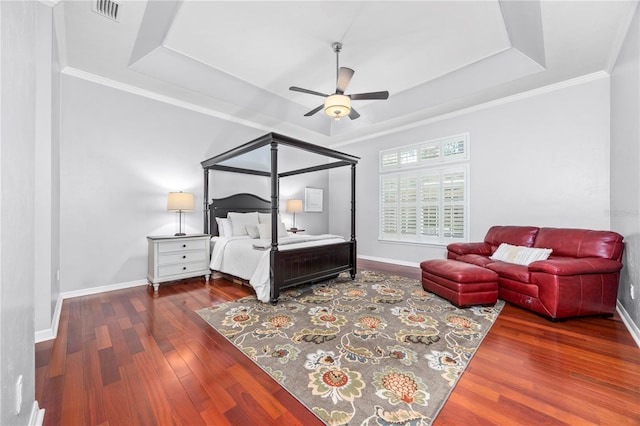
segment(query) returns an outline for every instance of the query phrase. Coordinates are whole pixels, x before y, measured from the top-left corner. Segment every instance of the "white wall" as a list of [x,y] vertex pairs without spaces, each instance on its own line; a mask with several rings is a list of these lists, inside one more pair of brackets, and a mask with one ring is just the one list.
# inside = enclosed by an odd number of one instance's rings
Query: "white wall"
[[[618,295],[618,299],[637,328],[640,327],[640,160],[640,12],[637,10],[611,76],[611,228],[624,236],[625,240],[624,266],[622,270]],[[631,299],[629,290],[633,287],[636,299]]]
[[[34,191],[35,103],[36,81],[35,71],[36,55],[35,49],[37,8],[44,6],[35,2],[0,2],[0,219],[0,341],[0,425],[28,424],[35,395],[34,327]],[[19,375],[23,375],[22,405],[20,414],[16,416],[16,383]]]
[[[60,143],[61,239],[61,290],[65,292],[147,279],[147,235],[173,235],[178,229],[177,214],[166,212],[167,193],[171,191],[193,192],[196,200],[196,212],[186,213],[185,228],[187,233],[202,233],[203,172],[199,162],[206,158],[208,150],[224,150],[237,144],[237,138],[244,140],[258,135],[211,117],[76,78],[62,75],[62,134]],[[234,134],[230,141],[220,136],[226,134]]]
[[[60,150],[61,292],[68,292],[108,285],[136,282],[146,280],[147,266],[147,235],[170,235],[177,232],[177,214],[166,212],[166,198],[169,191],[193,192],[196,200],[196,212],[186,214],[186,233],[198,233],[203,231],[203,178],[202,161],[262,135],[264,132],[66,75],[62,76],[62,124]],[[269,181],[265,178],[222,172],[210,172],[210,198],[217,198],[240,192],[250,192],[268,199],[270,195]],[[326,186],[327,172],[310,174],[306,177],[281,179],[281,197],[303,195],[305,186]],[[311,230],[327,229],[328,215],[315,217]],[[297,224],[306,226],[307,213],[298,216]],[[289,224],[291,214],[282,213],[285,223]]]
[[35,217],[34,230],[37,239],[34,258],[39,260],[35,273],[36,295],[35,324],[36,330],[50,329],[52,322],[57,298],[59,294],[59,282],[56,277],[59,265],[59,135],[57,130],[59,126],[59,68],[57,57],[57,50],[53,41],[52,10],[41,5],[38,9],[36,67],[36,138],[35,161]]
[[[446,247],[402,244],[378,241],[379,151],[395,146],[402,146],[467,132],[470,136],[470,241],[482,241],[489,227],[493,225],[524,225],[602,229],[609,229],[609,79],[604,76],[594,80],[460,115],[393,134],[342,147],[343,151],[362,157],[357,167],[357,235],[359,255],[416,264],[425,259],[445,257]],[[331,207],[330,232],[348,233],[348,223],[345,219],[348,208],[348,193],[336,191],[348,181],[348,172],[340,170],[331,174]]]

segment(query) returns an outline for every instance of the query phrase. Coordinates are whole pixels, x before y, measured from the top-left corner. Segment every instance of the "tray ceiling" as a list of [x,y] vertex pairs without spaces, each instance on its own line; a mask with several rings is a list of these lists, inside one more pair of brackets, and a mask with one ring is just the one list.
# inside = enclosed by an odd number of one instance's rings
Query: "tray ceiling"
[[[467,107],[610,69],[638,2],[632,1],[529,1],[525,2],[505,1],[316,2],[184,1],[121,1],[118,23],[93,12],[91,2],[64,1],[55,6],[56,29],[61,48],[63,72],[148,96],[267,131],[274,131],[325,145],[335,145],[380,134]],[[347,93],[389,90],[388,101],[353,101],[362,118],[353,121],[346,119],[336,122],[320,113],[308,118],[302,115],[322,103],[323,98],[289,91],[288,87],[293,85],[332,94],[335,87],[335,56],[330,47],[335,40],[344,43],[339,64],[356,70]]]

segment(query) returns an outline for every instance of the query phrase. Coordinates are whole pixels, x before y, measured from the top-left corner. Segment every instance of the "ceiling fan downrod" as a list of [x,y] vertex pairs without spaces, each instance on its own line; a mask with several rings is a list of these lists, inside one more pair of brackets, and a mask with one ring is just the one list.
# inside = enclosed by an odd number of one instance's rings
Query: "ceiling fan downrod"
[[336,81],[338,81],[339,77],[339,55],[341,51],[343,45],[339,42],[336,42],[332,44],[333,51],[336,53]]

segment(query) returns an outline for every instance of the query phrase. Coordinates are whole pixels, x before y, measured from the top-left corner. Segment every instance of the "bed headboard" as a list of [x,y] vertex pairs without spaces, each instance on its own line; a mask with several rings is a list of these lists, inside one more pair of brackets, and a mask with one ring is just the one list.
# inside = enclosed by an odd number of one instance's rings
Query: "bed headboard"
[[232,195],[228,197],[217,199],[213,199],[209,205],[209,233],[213,236],[219,236],[217,224],[215,218],[227,217],[228,212],[249,212],[256,211],[264,213],[271,213],[271,202],[255,195],[246,193]]

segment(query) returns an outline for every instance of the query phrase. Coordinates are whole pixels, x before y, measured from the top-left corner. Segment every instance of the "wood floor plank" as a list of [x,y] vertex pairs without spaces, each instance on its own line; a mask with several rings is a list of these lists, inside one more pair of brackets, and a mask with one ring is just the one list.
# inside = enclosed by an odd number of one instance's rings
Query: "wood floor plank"
[[[111,383],[103,388],[105,410],[107,414],[107,420],[110,426],[129,426],[135,424],[132,414],[132,408],[127,397],[126,384],[122,381],[117,381],[119,382]],[[50,423],[53,424],[65,424],[63,423]]]
[[82,402],[85,415],[84,419],[86,424],[100,424],[108,420],[104,405],[103,384],[97,345],[96,339],[84,343],[82,363],[83,375],[83,386],[85,390]]
[[123,335],[130,354],[135,354],[144,350],[144,349],[135,330],[132,328],[127,328],[125,329],[121,329]]
[[99,363],[100,367],[102,382],[103,386],[105,387],[115,382],[119,382],[121,378],[117,360],[114,352],[113,347],[109,347],[99,350],[98,351]]
[[67,335],[69,316],[69,303],[64,303],[61,312],[61,316],[59,322],[57,337],[54,342],[52,348],[52,354],[50,359],[48,372],[50,378],[63,375],[65,373],[67,340]]
[[245,369],[238,366],[234,366],[226,370],[241,383],[245,389],[258,403],[263,410],[273,419],[277,418],[287,411],[286,407],[285,407],[255,379],[253,375],[249,374]]
[[82,298],[75,298],[70,300],[69,307],[69,312],[67,330],[67,343],[66,354],[73,354],[82,350],[82,340],[83,336],[82,327]]
[[[220,278],[205,282],[201,277],[159,286],[158,294],[149,285],[64,300],[57,339],[36,344],[36,397],[45,414],[44,425],[137,425],[141,424],[174,425],[210,424],[219,425],[309,425],[323,424],[312,413],[204,321],[194,310],[252,294],[249,287]],[[475,354],[468,367],[434,422],[434,426],[467,424],[482,425],[640,425],[640,350],[617,314],[610,318],[586,318],[554,323],[517,307],[507,304]],[[359,266],[383,272],[420,278],[420,269],[363,261]]]
[[225,413],[230,422],[235,425],[276,425],[277,421],[265,409],[263,402],[254,398],[255,393],[248,384],[241,383],[237,383],[227,389],[237,403],[235,407]]
[[196,408],[186,392],[180,392],[169,397],[168,401],[172,408],[177,423],[185,426],[190,425],[194,426],[205,425],[204,421],[200,415],[199,411]]
[[[212,397],[211,401],[217,412],[222,413],[236,406],[236,404],[232,397],[226,390],[220,379],[229,376],[224,369],[218,369],[214,367],[218,364],[210,361],[209,357],[205,356],[209,353],[201,352],[205,349],[199,343],[192,339],[186,343],[196,356],[189,361],[189,365],[195,376],[207,392]],[[208,364],[202,361],[203,358]],[[197,352],[202,353],[199,356]]]
[[134,364],[138,371],[139,375],[139,379],[144,389],[150,409],[153,413],[156,420],[155,424],[162,425],[170,425],[174,423],[172,412],[170,407],[166,403],[167,393],[165,392],[160,379],[152,362],[145,352],[141,352],[134,355]]
[[132,408],[132,412],[133,424],[142,425],[153,425],[158,424],[153,408],[147,396],[146,389],[142,382],[142,377],[139,369],[135,362],[121,367],[124,381],[126,389],[127,399]]
[[108,327],[105,325],[101,325],[95,329],[95,332],[97,344],[97,348],[98,350],[107,348],[112,346],[111,339],[110,339]]

